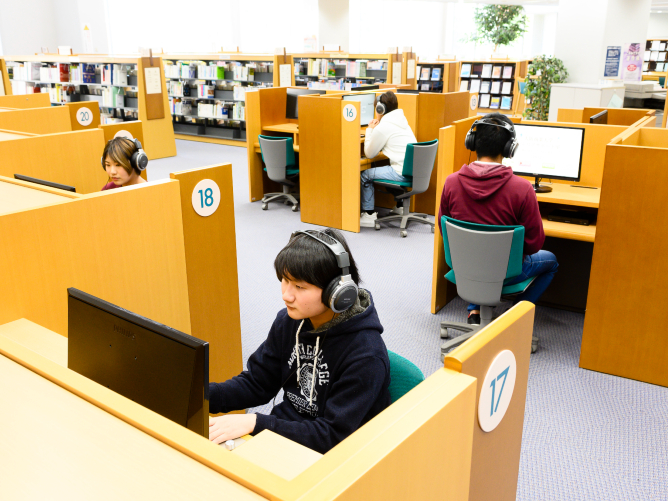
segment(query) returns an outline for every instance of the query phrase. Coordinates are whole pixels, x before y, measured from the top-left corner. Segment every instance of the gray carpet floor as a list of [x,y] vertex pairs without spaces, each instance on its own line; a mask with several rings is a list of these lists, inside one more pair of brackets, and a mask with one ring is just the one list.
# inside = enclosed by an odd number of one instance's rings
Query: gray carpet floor
[[[550,308],[537,307],[534,333],[541,339],[540,349],[531,358],[517,499],[522,501],[555,500],[668,500],[668,389],[582,369],[578,365],[584,315]],[[436,315],[429,313],[433,251],[433,236],[427,226],[413,225],[407,238],[401,238],[398,229],[383,228],[380,232],[363,227],[360,234],[344,233],[359,267],[364,287],[372,292],[384,330],[383,337],[388,348],[411,360],[428,376],[442,366],[439,355],[439,323],[446,319],[465,320],[465,304],[459,299],[451,302]],[[293,213],[288,206],[270,204],[269,211],[262,211],[259,203],[249,203],[246,149],[186,141],[177,141],[178,156],[150,162],[149,181],[168,177],[170,172],[220,163],[233,163],[233,173],[242,337],[244,363],[264,339],[278,311],[283,307],[279,284],[273,269],[273,260],[294,230],[315,227],[301,222],[299,213]],[[256,410],[268,412],[270,405]]]

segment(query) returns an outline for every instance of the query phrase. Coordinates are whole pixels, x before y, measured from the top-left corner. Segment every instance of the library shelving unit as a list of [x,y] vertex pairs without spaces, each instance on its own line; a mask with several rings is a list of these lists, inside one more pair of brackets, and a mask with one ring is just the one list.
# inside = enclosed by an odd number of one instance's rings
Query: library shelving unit
[[120,123],[141,120],[143,124],[144,149],[151,160],[176,155],[176,146],[170,121],[166,89],[163,78],[155,79],[154,84],[146,81],[145,75],[156,75],[155,71],[162,71],[160,57],[141,57],[137,55],[113,56],[94,54],[62,55],[48,54],[39,54],[30,56],[6,56],[5,60],[11,93],[15,95],[48,92],[52,106],[64,105],[71,102],[94,102],[99,105],[102,124]]
[[438,60],[418,60],[417,64],[415,89],[425,92],[438,93],[457,92],[459,89],[459,63],[454,60]]
[[663,87],[667,86],[666,77],[668,74],[668,38],[650,39],[646,41],[643,61],[642,76],[642,80],[655,80],[660,81],[660,77],[664,79]]
[[246,146],[245,92],[263,88],[280,86],[280,65],[288,65],[290,78],[288,85],[294,85],[294,76],[292,70],[292,56],[282,54],[253,54],[236,52],[228,53],[184,54],[162,54],[168,91],[169,105],[175,137],[180,139],[236,146]]
[[402,72],[405,76],[405,67],[402,63],[402,55],[398,53],[382,54],[351,54],[340,52],[314,52],[312,53],[292,54],[295,68],[295,85],[300,86],[308,86],[309,82],[353,83],[362,85],[389,84],[399,84],[404,83],[399,75],[393,80],[394,63],[402,64]]
[[11,85],[7,71],[7,67],[4,58],[0,58],[0,96],[5,95],[12,95]]
[[482,114],[497,112],[511,115],[515,114],[521,100],[520,83],[526,78],[528,61],[524,60],[490,59],[491,60],[463,61],[459,64],[459,91],[467,91],[473,94],[478,94],[478,107],[471,112],[475,114]]

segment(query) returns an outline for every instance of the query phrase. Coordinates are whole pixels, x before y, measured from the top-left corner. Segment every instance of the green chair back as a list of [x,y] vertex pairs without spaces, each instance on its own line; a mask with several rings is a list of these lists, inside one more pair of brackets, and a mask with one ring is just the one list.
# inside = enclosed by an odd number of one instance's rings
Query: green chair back
[[388,350],[388,355],[390,363],[390,374],[391,380],[389,390],[392,403],[395,402],[424,380],[425,378],[420,369],[414,364],[405,358],[393,352]]

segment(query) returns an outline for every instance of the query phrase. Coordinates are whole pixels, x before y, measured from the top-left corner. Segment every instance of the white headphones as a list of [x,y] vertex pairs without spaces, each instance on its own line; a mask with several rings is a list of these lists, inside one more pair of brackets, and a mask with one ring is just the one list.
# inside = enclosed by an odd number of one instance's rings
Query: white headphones
[[380,116],[384,115],[386,112],[386,106],[381,101],[381,99],[384,94],[380,94],[376,103],[375,112]]

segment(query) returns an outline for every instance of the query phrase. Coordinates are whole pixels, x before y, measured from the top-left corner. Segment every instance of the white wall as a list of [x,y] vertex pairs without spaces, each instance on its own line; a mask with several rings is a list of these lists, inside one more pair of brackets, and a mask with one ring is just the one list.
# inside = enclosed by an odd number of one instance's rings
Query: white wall
[[350,38],[349,33],[350,29],[349,14],[349,0],[318,0],[319,30],[318,46],[321,47],[325,45],[339,45],[344,52],[350,51]]
[[0,36],[2,36],[2,47],[4,55],[27,55],[37,53],[42,46],[48,46],[51,51],[55,51],[58,44],[57,31],[54,21],[55,12],[52,0],[41,0],[27,1],[16,0],[12,1],[3,1],[0,13]]
[[647,39],[658,38],[663,38],[668,39],[668,12],[666,13],[660,13],[662,14],[654,13],[650,13],[649,23],[647,33]]

